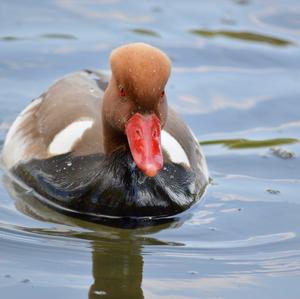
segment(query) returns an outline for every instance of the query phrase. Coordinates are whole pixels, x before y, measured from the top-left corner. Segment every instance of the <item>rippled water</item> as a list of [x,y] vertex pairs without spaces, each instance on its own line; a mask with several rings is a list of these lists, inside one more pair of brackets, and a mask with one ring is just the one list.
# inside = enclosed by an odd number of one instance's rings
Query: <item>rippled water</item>
[[300,298],[300,201],[299,196],[300,174],[300,129],[299,87],[300,71],[300,5],[298,0],[279,1],[225,0],[204,1],[76,1],[60,0],[56,1],[0,1],[0,143],[2,143],[8,128],[20,110],[32,99],[44,91],[51,82],[69,72],[85,68],[108,69],[107,58],[111,49],[123,43],[134,41],[146,41],[166,51],[173,61],[173,73],[167,90],[169,102],[179,110],[203,144],[213,182],[200,202],[173,224],[134,230],[117,229],[88,223],[60,215],[38,203],[28,191],[12,187],[10,180],[1,171],[0,203],[0,297],[6,299],[35,298],[179,298]]

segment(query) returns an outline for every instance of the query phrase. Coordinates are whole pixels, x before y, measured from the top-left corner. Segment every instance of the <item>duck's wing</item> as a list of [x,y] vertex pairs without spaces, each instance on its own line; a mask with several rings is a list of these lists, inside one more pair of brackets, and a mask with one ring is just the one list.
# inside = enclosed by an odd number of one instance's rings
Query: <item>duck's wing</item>
[[[27,161],[33,159],[44,159],[61,154],[72,151],[75,146],[79,154],[89,154],[103,151],[101,131],[101,101],[104,89],[107,84],[106,77],[97,72],[91,71],[82,71],[71,74],[57,81],[45,92],[38,98],[32,101],[30,105],[24,110],[20,114],[14,122],[7,135],[3,150],[3,157],[4,163],[9,169],[22,161]],[[82,142],[85,138],[95,138],[92,143]]]

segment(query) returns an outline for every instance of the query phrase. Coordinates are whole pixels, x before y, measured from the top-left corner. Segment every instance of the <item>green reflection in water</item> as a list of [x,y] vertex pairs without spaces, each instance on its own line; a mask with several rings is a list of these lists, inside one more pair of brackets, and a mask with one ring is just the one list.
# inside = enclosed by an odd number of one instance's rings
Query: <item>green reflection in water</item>
[[279,145],[290,144],[299,142],[299,140],[294,138],[276,138],[274,139],[258,140],[236,139],[235,139],[213,140],[201,142],[201,145],[216,145],[221,144],[227,147],[227,148],[236,149],[245,149],[252,148],[267,147]]
[[284,46],[293,45],[293,43],[287,40],[282,39],[266,35],[259,34],[250,32],[234,31],[230,31],[216,30],[216,31],[200,29],[194,29],[189,31],[191,33],[200,36],[208,38],[218,37],[219,36],[246,41],[247,41],[270,44],[276,46]]
[[57,33],[50,33],[46,34],[43,34],[38,37],[44,38],[51,39],[77,39],[77,37],[71,34]]
[[4,41],[11,42],[15,41],[26,40],[26,38],[24,38],[13,36],[2,36],[4,37],[0,37],[0,41]]
[[161,35],[156,32],[152,30],[137,28],[136,29],[132,29],[129,31],[136,33],[136,34],[145,35],[149,36],[160,37],[160,36]]
[[246,5],[250,3],[250,0],[234,0],[235,3],[241,5]]
[[23,41],[33,40],[44,39],[60,39],[73,40],[77,39],[77,37],[73,35],[69,34],[59,33],[49,33],[47,34],[43,34],[36,37],[26,37],[10,36],[6,36],[0,37],[0,41],[8,42]]

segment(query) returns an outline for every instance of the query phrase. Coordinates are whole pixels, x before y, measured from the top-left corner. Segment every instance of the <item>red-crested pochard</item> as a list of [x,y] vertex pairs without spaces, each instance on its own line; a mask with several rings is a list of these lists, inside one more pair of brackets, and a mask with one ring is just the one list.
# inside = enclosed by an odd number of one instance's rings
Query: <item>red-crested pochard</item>
[[110,56],[112,74],[108,84],[100,73],[92,71],[82,71],[68,75],[54,83],[48,90],[30,104],[17,118],[8,132],[3,149],[3,160],[5,165],[17,178],[56,205],[82,213],[87,213],[118,216],[164,216],[173,215],[183,211],[192,205],[202,194],[208,182],[208,173],[205,160],[198,141],[188,127],[173,109],[168,107],[165,89],[171,70],[171,63],[168,57],[160,50],[144,43],[133,43],[115,49]]

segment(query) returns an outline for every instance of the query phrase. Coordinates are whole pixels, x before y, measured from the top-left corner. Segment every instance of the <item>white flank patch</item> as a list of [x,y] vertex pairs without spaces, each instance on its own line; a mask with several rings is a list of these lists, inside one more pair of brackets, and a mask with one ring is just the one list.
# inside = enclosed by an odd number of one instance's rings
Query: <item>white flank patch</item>
[[27,113],[33,108],[41,103],[42,99],[38,98],[28,105],[18,116],[10,128],[7,134],[3,148],[3,153],[2,155],[4,163],[7,168],[11,168],[20,161],[24,160],[26,159],[25,155],[27,144],[26,139],[23,133],[20,129],[24,120],[32,115]]
[[57,155],[66,153],[71,151],[76,142],[80,140],[86,130],[92,127],[94,121],[90,119],[84,119],[73,122],[61,131],[57,133],[57,134],[53,139],[48,149],[49,154],[53,155]]
[[180,164],[181,163],[188,164],[186,165],[190,166],[189,160],[184,150],[177,140],[174,137],[164,130],[162,130],[161,135],[161,141],[162,147],[169,155],[172,162]]

